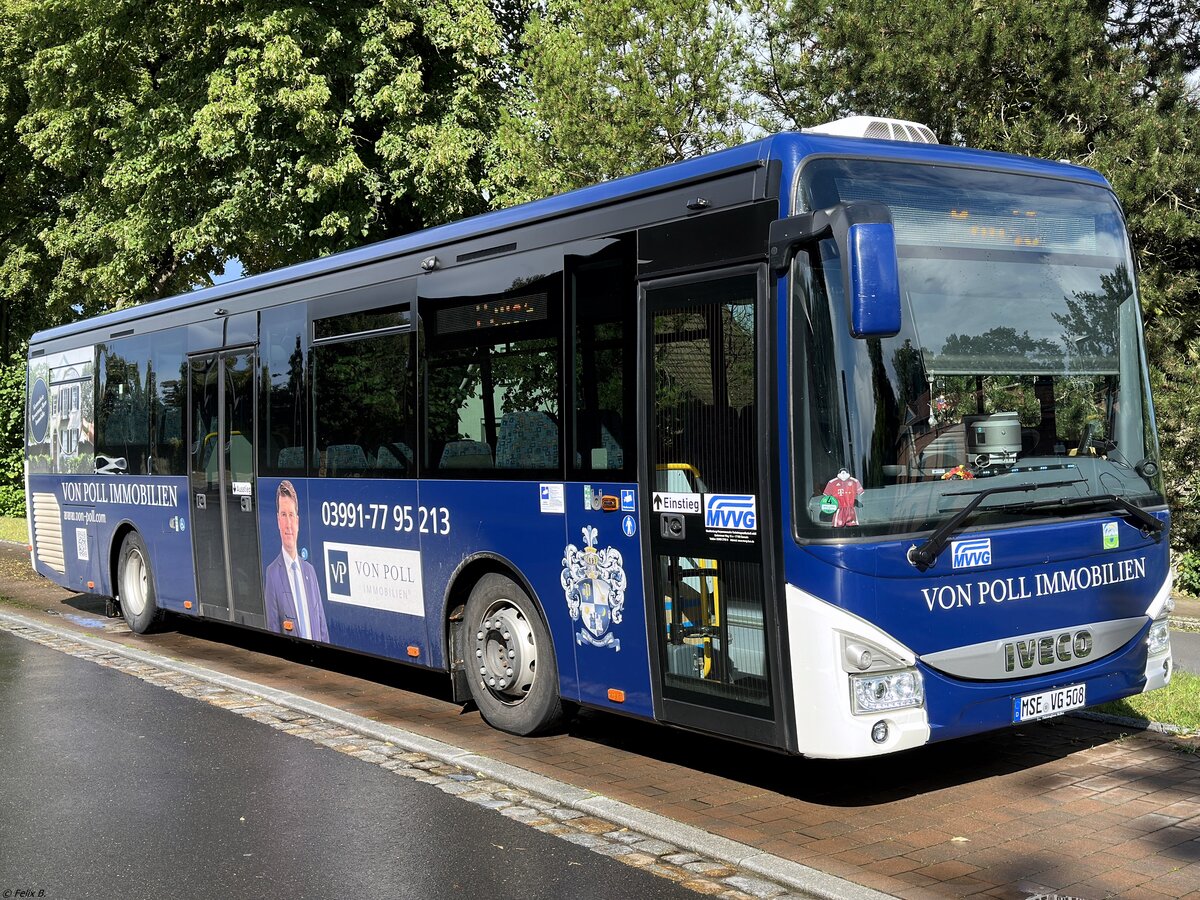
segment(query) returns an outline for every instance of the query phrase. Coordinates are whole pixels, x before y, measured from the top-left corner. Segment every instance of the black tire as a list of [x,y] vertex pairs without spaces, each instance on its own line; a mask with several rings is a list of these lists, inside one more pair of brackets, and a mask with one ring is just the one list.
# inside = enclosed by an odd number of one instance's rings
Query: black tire
[[119,554],[116,590],[123,618],[134,633],[143,634],[153,630],[163,621],[164,613],[157,605],[153,574],[150,564],[150,556],[143,541],[137,532],[130,532],[124,537]]
[[465,619],[468,680],[472,696],[486,721],[499,730],[518,735],[531,735],[551,730],[561,719],[563,714],[553,642],[536,606],[529,596],[512,580],[499,574],[487,574],[473,589],[466,606]]

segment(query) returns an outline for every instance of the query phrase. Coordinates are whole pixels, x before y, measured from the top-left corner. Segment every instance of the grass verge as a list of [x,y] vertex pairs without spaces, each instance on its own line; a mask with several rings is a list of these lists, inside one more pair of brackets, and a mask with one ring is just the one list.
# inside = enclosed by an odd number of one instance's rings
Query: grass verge
[[1174,725],[1190,731],[1200,730],[1200,676],[1176,670],[1172,675],[1171,681],[1165,688],[1093,707],[1092,711],[1142,720]]
[[26,519],[4,516],[0,516],[0,540],[16,542],[25,545],[28,541],[28,536]]

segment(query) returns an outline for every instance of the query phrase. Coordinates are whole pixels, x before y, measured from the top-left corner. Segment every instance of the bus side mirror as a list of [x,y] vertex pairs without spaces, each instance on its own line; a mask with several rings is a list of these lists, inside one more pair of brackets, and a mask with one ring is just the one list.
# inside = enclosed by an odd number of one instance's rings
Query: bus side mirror
[[798,247],[828,237],[833,237],[842,264],[843,292],[847,299],[851,333],[854,338],[889,337],[898,333],[901,326],[901,310],[896,243],[890,211],[886,205],[873,201],[858,201],[841,204],[832,208],[774,221],[771,226],[770,243],[771,264],[778,271],[786,271]]
[[851,333],[854,338],[891,337],[898,333],[901,326],[901,309],[895,236],[892,222],[882,223],[866,223],[851,225],[848,230],[848,254],[843,255],[843,276],[850,305]]

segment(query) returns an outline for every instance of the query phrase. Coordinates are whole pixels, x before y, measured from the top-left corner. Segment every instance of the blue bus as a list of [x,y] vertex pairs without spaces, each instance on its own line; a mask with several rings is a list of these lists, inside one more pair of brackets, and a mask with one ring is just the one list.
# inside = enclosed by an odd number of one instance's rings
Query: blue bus
[[937,144],[925,127],[862,118],[777,136],[660,169],[38,333],[31,341],[28,376],[27,481],[32,566],[64,587],[110,597],[135,633],[159,626],[165,613],[222,621],[449,673],[456,700],[474,703],[488,723],[517,735],[544,732],[581,705],[813,757],[865,757],[1031,721],[1163,686],[1171,679],[1168,527],[1131,247],[1120,207],[1107,181],[1088,168]]

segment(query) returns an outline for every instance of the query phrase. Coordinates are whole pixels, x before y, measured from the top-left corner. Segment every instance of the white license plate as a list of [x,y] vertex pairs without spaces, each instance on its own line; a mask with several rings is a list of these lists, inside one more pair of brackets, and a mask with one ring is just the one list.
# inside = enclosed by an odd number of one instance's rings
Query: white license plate
[[1041,693],[1013,698],[1013,722],[1017,723],[1057,716],[1071,710],[1086,707],[1086,695],[1085,684],[1064,687]]

